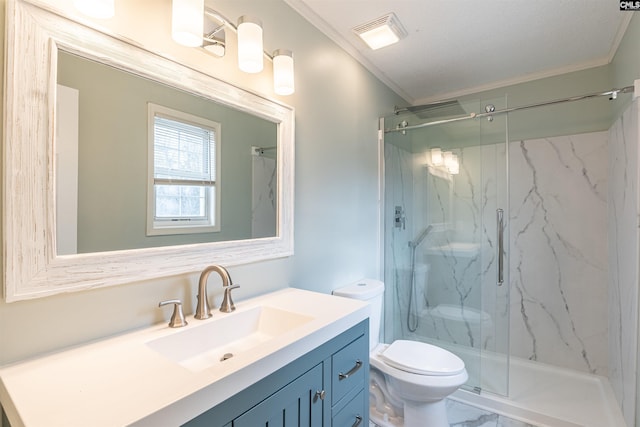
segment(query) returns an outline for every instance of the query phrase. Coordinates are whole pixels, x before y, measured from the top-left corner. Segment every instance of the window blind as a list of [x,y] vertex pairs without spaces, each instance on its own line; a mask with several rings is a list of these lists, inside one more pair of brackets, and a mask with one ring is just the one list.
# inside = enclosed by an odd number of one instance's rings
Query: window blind
[[210,186],[215,185],[216,173],[215,169],[216,137],[214,129],[175,120],[155,114],[154,121],[154,183],[159,184],[194,185],[201,185]]

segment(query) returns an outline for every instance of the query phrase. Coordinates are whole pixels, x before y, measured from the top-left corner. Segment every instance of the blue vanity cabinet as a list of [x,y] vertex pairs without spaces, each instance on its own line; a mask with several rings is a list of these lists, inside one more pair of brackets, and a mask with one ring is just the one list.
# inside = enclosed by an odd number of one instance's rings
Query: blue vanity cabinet
[[323,384],[322,377],[322,363],[312,369],[237,418],[233,420],[232,427],[283,426],[298,426],[303,427],[322,426],[323,410],[323,403],[316,391],[321,392]]
[[365,320],[218,405],[201,414],[184,425],[190,427],[337,427],[368,426],[368,341],[368,320]]

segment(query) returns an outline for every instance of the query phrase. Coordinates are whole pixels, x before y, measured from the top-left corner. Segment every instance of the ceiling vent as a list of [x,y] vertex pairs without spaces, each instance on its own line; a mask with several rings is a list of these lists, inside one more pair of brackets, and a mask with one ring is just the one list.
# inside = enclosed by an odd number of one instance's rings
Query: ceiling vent
[[371,21],[357,26],[351,30],[362,39],[370,48],[374,50],[396,43],[408,34],[394,13],[390,13]]

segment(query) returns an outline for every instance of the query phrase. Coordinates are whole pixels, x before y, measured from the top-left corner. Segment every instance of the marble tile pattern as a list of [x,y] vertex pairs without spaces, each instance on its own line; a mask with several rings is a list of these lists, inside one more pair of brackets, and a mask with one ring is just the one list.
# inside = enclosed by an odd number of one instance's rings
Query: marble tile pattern
[[609,350],[609,379],[628,426],[634,425],[635,416],[637,355],[638,279],[637,265],[638,261],[638,155],[639,129],[638,106],[636,100],[614,124],[609,131],[609,199],[608,204],[609,230],[609,290],[608,294],[609,322],[608,346]]
[[510,194],[511,355],[554,365],[602,375],[607,375],[607,306],[603,303],[607,298],[607,212],[608,132],[592,133],[513,142],[509,146]]
[[535,425],[514,419],[469,405],[449,399],[446,401],[447,409],[447,413],[450,427],[536,427]]
[[[638,131],[637,106],[609,131],[511,142],[506,153],[504,144],[466,147],[456,151],[461,161],[460,174],[454,177],[451,199],[440,189],[435,199],[427,194],[435,191],[424,166],[425,153],[412,154],[391,144],[385,145],[385,281],[389,290],[386,295],[385,336],[387,340],[405,337],[470,348],[510,354],[530,360],[611,377],[617,395],[626,408],[633,408],[636,361],[637,276],[625,270],[632,268],[638,255],[631,251],[637,241],[637,151]],[[411,250],[406,243],[437,217],[434,200],[440,205],[442,224],[434,229],[416,253],[414,311],[420,318],[419,328],[412,334],[408,328],[411,267]],[[507,221],[507,287],[496,287],[496,245],[495,208],[503,206]],[[491,318],[481,328],[467,317],[459,323],[434,315],[433,309],[441,303],[472,309]],[[404,206],[406,221],[403,229],[389,228],[395,205]],[[465,249],[454,256],[450,245],[475,244],[477,251]],[[508,185],[501,177],[506,175],[504,155],[509,159]]]
[[[446,405],[448,418],[450,427],[536,427],[535,425],[525,422],[517,420],[482,409],[453,400],[447,398]],[[378,427],[372,422],[370,422],[369,427]]]

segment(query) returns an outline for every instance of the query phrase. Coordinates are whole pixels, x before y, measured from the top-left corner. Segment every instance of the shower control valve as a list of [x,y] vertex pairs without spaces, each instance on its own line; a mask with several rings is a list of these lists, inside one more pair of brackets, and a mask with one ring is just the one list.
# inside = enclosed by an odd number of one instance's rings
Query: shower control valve
[[402,228],[404,231],[405,227],[406,218],[403,207],[401,206],[395,206],[395,208],[394,223],[396,228]]

